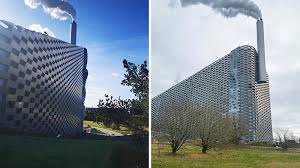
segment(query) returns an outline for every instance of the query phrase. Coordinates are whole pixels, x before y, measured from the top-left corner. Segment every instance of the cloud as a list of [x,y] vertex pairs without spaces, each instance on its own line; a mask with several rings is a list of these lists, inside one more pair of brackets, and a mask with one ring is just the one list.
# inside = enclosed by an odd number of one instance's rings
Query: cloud
[[25,5],[31,8],[31,9],[35,9],[39,6],[42,5],[44,11],[52,16],[52,18],[62,20],[66,20],[70,17],[75,20],[76,20],[76,12],[73,6],[69,3],[64,0],[24,0]]
[[[187,78],[213,62],[229,53],[232,50],[241,45],[251,45],[256,47],[256,25],[255,20],[243,16],[239,16],[231,19],[227,19],[215,13],[208,7],[202,5],[194,6],[187,8],[171,8],[168,6],[169,0],[152,0],[152,23],[151,27],[152,33],[151,82],[151,96],[153,97],[161,93],[172,86],[180,73],[180,81]],[[270,1],[261,1],[255,0],[255,3],[259,5],[264,16],[266,55],[267,71],[270,78],[270,87],[273,128],[281,127],[288,128],[300,137],[300,108],[299,104],[300,98],[300,78],[298,77],[300,73],[300,59],[299,55],[300,47],[300,22],[295,21],[300,12],[297,7],[300,6],[300,1],[282,1],[278,0]]]
[[29,6],[30,8],[35,9],[40,5],[40,0],[24,0],[25,5]]
[[33,24],[29,26],[29,29],[33,31],[38,32],[45,34],[45,33],[50,36],[55,38],[55,36],[53,32],[48,28],[47,27],[43,27],[39,24]]
[[63,11],[58,8],[51,8],[43,7],[45,12],[50,14],[52,17],[52,18],[61,20],[63,21],[68,19],[69,15],[68,13],[67,15],[67,13]]

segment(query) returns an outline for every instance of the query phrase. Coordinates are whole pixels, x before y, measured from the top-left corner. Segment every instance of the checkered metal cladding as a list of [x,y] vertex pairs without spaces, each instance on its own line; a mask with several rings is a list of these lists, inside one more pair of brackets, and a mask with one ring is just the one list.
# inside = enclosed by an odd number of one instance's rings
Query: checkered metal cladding
[[81,47],[75,46],[44,34],[31,31],[5,21],[0,21],[0,110],[0,123],[2,127],[6,127],[13,128],[19,131],[48,135],[62,134],[72,136],[78,135],[82,132],[85,92],[85,85],[88,72],[86,68],[87,60],[87,50]]

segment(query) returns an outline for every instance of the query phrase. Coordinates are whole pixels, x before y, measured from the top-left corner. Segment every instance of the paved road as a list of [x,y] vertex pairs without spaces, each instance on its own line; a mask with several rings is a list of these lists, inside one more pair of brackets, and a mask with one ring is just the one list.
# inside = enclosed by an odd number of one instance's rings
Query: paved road
[[[124,136],[124,135],[115,131],[110,130],[102,128],[99,128],[91,126],[91,127],[96,129],[100,132],[97,134],[101,135],[110,136]],[[85,124],[84,126],[86,126]]]
[[110,130],[102,128],[98,128],[94,127],[95,128],[99,131],[107,135],[108,136],[122,136],[124,135],[115,131]]

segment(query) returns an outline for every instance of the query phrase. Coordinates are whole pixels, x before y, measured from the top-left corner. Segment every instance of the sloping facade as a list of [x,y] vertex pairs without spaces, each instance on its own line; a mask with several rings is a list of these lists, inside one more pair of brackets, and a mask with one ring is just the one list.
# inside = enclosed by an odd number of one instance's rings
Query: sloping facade
[[[163,106],[170,105],[175,102],[188,102],[200,108],[208,113],[212,111],[220,114],[220,118],[228,115],[232,117],[236,127],[240,130],[243,140],[248,141],[272,141],[273,139],[272,133],[271,110],[270,105],[269,82],[261,83],[257,83],[257,53],[254,47],[250,46],[242,46],[237,48],[227,55],[216,61],[190,77],[177,84],[161,94],[152,99],[152,113],[153,121],[159,121],[160,115],[166,113],[160,113],[160,107]],[[152,122],[153,129],[158,127],[156,123]],[[187,117],[196,116],[191,114],[187,114]],[[194,122],[197,122],[197,118],[193,118]]]

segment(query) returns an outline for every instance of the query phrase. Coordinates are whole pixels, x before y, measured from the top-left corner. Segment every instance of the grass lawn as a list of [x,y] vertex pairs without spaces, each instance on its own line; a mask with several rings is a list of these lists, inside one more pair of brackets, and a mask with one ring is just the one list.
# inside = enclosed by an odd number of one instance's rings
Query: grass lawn
[[93,140],[71,139],[63,139],[62,141],[58,141],[56,138],[34,137],[27,136],[7,135],[0,134],[0,167],[5,168],[56,168],[60,167],[67,168],[99,168],[101,167],[106,168],[113,167],[110,158],[111,153],[114,147],[120,144],[125,144],[129,142],[124,142],[104,140]]
[[131,130],[130,129],[126,127],[121,125],[120,128],[120,130],[114,130],[111,128],[107,128],[109,127],[104,126],[104,124],[100,123],[98,123],[91,121],[84,120],[84,125],[89,125],[93,127],[102,128],[115,131],[116,132],[120,133],[124,135],[130,134],[131,132]]
[[273,150],[273,149],[252,148],[240,147],[229,147],[225,149],[213,149],[209,150],[207,154],[202,154],[199,146],[191,145],[186,145],[181,149],[177,152],[176,156],[170,155],[170,147],[167,145],[160,145],[160,155],[157,144],[152,144],[152,168],[196,168],[201,167],[222,168],[226,167],[231,168],[249,168],[247,167],[256,168],[300,168],[300,151],[285,151],[287,152]]

